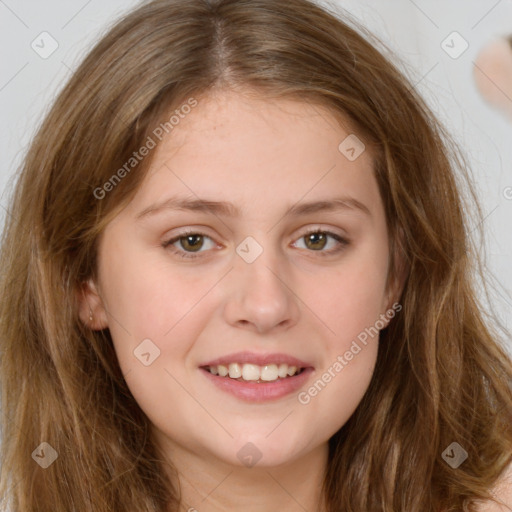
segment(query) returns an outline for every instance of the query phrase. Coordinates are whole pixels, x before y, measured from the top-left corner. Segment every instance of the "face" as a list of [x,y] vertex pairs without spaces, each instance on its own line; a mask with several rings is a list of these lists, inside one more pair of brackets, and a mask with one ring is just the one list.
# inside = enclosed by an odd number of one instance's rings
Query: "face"
[[131,392],[152,423],[157,439],[171,448],[183,447],[206,458],[240,466],[252,455],[260,466],[273,466],[296,460],[323,445],[350,418],[368,387],[376,362],[378,336],[367,335],[384,326],[393,300],[386,287],[389,248],[384,210],[372,169],[372,158],[349,130],[341,126],[328,110],[302,102],[250,98],[229,91],[202,99],[155,148],[151,168],[132,202],[108,225],[100,240],[98,281],[90,282],[83,313],[88,320],[91,305],[95,329],[109,327],[121,368]]

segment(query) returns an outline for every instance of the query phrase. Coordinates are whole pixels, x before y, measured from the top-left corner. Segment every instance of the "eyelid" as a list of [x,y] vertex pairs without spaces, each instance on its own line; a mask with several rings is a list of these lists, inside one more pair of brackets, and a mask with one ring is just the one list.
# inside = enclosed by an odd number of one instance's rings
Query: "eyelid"
[[212,237],[202,231],[198,229],[186,228],[185,230],[167,239],[161,244],[164,249],[169,250],[183,259],[190,259],[199,258],[201,254],[208,251],[189,252],[181,250],[176,249],[172,246],[181,239],[191,235],[198,235],[204,238],[208,238],[213,241],[217,246],[218,244]]
[[295,242],[302,239],[310,234],[318,233],[322,233],[336,240],[338,245],[336,248],[325,251],[326,250],[322,250],[316,251],[312,250],[306,251],[313,254],[317,253],[321,257],[327,257],[336,255],[339,253],[347,246],[351,243],[350,239],[346,236],[341,234],[334,231],[329,228],[317,225],[309,228],[299,236],[294,238]]

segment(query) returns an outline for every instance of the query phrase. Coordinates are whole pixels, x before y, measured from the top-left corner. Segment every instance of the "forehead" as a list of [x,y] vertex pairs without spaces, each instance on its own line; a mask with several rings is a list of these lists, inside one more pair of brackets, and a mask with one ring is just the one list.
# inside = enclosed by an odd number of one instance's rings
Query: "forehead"
[[155,148],[150,169],[134,200],[136,206],[147,205],[149,201],[163,200],[166,195],[183,193],[189,197],[230,201],[248,208],[252,205],[263,213],[270,203],[323,199],[326,194],[334,192],[360,196],[360,200],[375,201],[377,190],[373,172],[373,159],[370,151],[353,131],[350,122],[339,115],[335,115],[325,107],[305,101],[247,96],[233,92],[220,92],[199,99],[196,107],[187,114],[180,117],[179,121]]

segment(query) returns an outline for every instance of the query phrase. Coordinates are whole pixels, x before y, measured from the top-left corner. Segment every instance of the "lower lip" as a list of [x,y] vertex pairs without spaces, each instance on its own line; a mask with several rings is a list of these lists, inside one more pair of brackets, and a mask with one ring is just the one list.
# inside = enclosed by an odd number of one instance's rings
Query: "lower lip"
[[228,377],[221,377],[213,374],[208,370],[201,368],[201,370],[212,383],[222,390],[233,395],[238,398],[252,402],[264,402],[278,399],[290,394],[296,392],[303,386],[314,370],[313,368],[305,368],[299,375],[276,380],[278,381],[264,383],[250,382],[245,382],[232,379]]

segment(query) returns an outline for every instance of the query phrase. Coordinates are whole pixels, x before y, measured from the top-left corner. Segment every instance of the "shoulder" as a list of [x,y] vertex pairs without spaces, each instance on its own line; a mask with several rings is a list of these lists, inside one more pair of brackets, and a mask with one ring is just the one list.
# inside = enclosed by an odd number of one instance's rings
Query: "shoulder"
[[488,501],[482,504],[477,508],[477,512],[508,512],[512,511],[512,463],[511,463],[501,477],[498,482],[492,490],[492,494],[497,502]]

